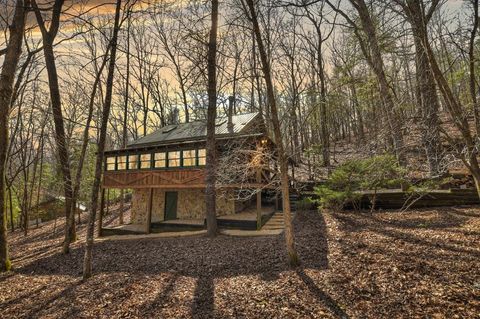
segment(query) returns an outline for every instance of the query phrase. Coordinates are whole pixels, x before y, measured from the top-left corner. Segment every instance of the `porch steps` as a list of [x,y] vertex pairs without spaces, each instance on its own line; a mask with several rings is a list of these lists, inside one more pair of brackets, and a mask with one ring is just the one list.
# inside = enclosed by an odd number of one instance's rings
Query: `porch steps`
[[[270,219],[262,228],[262,230],[282,230],[285,228],[284,217],[283,212],[276,212]],[[292,219],[295,217],[294,213],[292,213]]]

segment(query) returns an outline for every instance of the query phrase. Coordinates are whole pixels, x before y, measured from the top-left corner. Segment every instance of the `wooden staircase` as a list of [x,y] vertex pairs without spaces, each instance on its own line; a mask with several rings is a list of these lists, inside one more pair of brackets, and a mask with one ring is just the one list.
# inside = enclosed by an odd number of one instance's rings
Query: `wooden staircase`
[[[262,228],[262,230],[273,231],[278,230],[282,230],[285,228],[283,212],[279,211],[275,212],[273,216],[268,220]],[[292,220],[295,218],[295,214],[296,213],[292,212]]]
[[277,230],[284,229],[284,220],[283,213],[281,212],[275,212],[273,216],[268,220],[262,228],[262,230]]

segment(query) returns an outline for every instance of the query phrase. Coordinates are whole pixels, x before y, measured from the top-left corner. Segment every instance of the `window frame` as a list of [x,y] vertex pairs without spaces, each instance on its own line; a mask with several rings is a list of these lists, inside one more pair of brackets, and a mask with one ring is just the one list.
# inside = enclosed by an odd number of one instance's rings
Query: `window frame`
[[[134,153],[132,154],[128,154],[127,157],[127,170],[138,170],[140,166],[140,155],[138,153]],[[131,156],[135,156],[137,157],[136,162],[136,167],[134,168],[130,168],[130,162],[131,164],[130,158]]]
[[[140,170],[150,170],[153,168],[152,165],[152,153],[150,152],[141,152],[137,154],[139,156],[138,163],[139,161],[138,168]],[[143,155],[149,155],[149,159],[143,161],[142,158]],[[147,167],[142,167],[142,163],[149,163],[149,166]]]
[[[196,153],[196,166],[199,167],[205,167],[206,165],[206,161],[207,157],[206,148],[197,148]],[[200,157],[200,151],[203,150],[205,151],[205,156]],[[205,161],[205,164],[200,164],[200,160],[202,157]]]
[[[166,155],[167,161],[167,168],[174,168],[176,169],[181,168],[183,167],[182,158],[182,150],[172,150],[166,152],[167,156]],[[170,160],[177,160],[179,161],[179,165],[177,166],[171,166],[170,164]],[[171,159],[170,157],[170,153],[177,153],[179,154],[178,158],[174,159]]]
[[[186,149],[181,151],[182,152],[181,157],[182,158],[181,161],[182,167],[184,167],[189,168],[198,166],[198,155],[197,149]],[[193,160],[193,164],[191,165],[185,165],[185,159],[184,153],[187,152],[192,152],[193,150],[193,156],[186,157],[188,158],[186,159],[192,160]]]
[[[153,154],[152,158],[153,164],[152,169],[161,170],[167,169],[168,168],[167,164],[168,166],[168,151],[164,150],[162,151],[155,151],[151,154]],[[163,162],[164,160],[164,166],[157,167],[156,164],[157,161],[162,161],[160,160],[156,160],[155,158],[156,154],[160,154],[163,153],[164,155]]]
[[[113,171],[117,171],[117,156],[115,155],[111,156],[106,156],[105,161],[105,171],[111,172]],[[113,158],[113,163],[110,163],[110,165],[113,165],[113,169],[108,169],[109,164],[108,160],[109,158]]]
[[[126,154],[124,155],[120,155],[116,156],[116,171],[124,171],[128,170],[128,155]],[[121,169],[119,169],[119,164],[124,164],[125,166],[125,168]],[[126,158],[124,162],[120,162],[119,159],[122,157]]]
[[[144,170],[157,170],[180,169],[184,168],[188,169],[195,168],[205,168],[207,158],[206,147],[197,147],[170,149],[155,149],[148,152],[141,152],[129,153],[107,156],[105,158],[105,172]],[[156,154],[164,154],[164,159],[156,159]],[[142,160],[142,156],[149,156],[149,160]],[[156,166],[157,164],[162,162],[163,160],[164,166]],[[189,161],[192,165],[186,165],[185,161]],[[124,165],[123,169],[119,169],[119,165]],[[132,168],[133,160],[137,163]],[[179,164],[172,167],[172,162]],[[142,163],[145,166],[148,162],[148,167],[142,167]],[[110,163],[108,162],[112,159],[114,160]],[[172,157],[173,153],[177,156]],[[200,155],[204,152],[203,156]],[[190,156],[184,156],[188,154]]]

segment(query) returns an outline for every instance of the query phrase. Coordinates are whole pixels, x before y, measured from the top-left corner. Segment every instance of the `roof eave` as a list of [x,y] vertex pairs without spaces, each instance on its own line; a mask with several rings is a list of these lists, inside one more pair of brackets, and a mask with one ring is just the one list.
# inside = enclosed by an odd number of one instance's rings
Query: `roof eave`
[[[178,145],[186,145],[194,143],[202,142],[206,142],[206,137],[200,137],[200,138],[185,140],[179,139],[161,143],[156,142],[140,144],[136,144],[127,146],[127,148],[105,151],[104,154],[112,154],[133,151],[145,150],[157,148],[165,146]],[[215,140],[225,140],[241,138],[269,136],[263,133],[254,133],[250,134],[233,134],[235,135],[227,134],[217,135]]]

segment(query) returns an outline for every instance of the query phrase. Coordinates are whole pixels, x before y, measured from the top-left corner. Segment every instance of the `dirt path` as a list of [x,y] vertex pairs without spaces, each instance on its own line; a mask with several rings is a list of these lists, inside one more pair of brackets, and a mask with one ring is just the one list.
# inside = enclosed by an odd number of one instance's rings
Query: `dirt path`
[[94,254],[94,277],[85,284],[80,281],[83,249],[81,241],[75,245],[70,256],[60,255],[62,234],[52,235],[48,225],[33,231],[26,239],[18,232],[12,235],[11,247],[15,271],[0,276],[0,318],[274,318],[402,318],[423,317],[446,318],[476,318],[480,312],[480,218],[479,207],[416,211],[405,213],[387,212],[371,214],[302,212],[297,215],[295,229],[299,253],[302,259],[302,267],[291,269],[285,265],[283,235],[264,237],[241,237],[221,236],[212,240],[201,236],[180,238],[166,238],[103,242],[96,243]]

